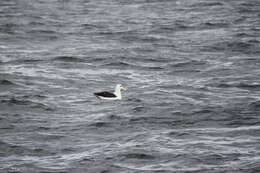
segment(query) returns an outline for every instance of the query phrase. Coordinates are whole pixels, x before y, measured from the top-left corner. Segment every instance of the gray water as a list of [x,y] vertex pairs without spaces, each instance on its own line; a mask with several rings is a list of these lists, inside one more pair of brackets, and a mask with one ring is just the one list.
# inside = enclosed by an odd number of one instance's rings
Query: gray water
[[[164,173],[168,172],[185,173],[260,173],[260,2],[256,0],[162,0],[38,0],[0,0],[0,173],[82,173]],[[92,93],[112,89],[119,83],[128,88],[121,101],[99,101]]]

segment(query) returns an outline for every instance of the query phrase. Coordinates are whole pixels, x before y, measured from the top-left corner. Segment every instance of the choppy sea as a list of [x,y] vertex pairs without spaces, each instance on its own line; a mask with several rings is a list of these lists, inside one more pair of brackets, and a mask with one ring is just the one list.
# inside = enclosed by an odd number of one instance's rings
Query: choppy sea
[[[0,173],[256,173],[260,172],[260,0],[255,0],[81,0],[0,0]],[[106,90],[113,91],[116,84],[121,84],[129,89],[123,95],[123,99],[119,101],[100,101],[92,93]]]

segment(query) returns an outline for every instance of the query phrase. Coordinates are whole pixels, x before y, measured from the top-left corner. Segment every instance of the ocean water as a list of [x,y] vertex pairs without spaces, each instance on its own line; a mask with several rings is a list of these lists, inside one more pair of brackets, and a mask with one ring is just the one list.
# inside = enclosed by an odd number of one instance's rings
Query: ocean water
[[[260,171],[260,0],[132,0],[0,0],[0,173],[160,173],[256,173]],[[119,83],[128,88],[121,101],[102,101],[93,96],[94,92],[114,89],[115,85]]]

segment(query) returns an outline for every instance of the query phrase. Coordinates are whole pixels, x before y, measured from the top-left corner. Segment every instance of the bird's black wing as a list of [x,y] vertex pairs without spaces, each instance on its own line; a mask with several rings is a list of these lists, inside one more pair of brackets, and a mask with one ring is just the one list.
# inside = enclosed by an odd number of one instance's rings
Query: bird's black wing
[[99,92],[93,94],[96,96],[109,97],[116,97],[116,95],[110,92],[105,91],[103,92]]

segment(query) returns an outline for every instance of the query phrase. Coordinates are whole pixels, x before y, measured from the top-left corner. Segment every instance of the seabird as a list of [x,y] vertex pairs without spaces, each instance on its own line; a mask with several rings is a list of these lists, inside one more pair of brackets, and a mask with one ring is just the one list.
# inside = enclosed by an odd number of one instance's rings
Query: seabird
[[120,100],[122,99],[121,90],[125,90],[124,91],[128,89],[124,88],[123,88],[121,84],[117,84],[115,88],[115,92],[113,93],[105,91],[101,92],[94,93],[95,96],[100,99],[109,100]]

